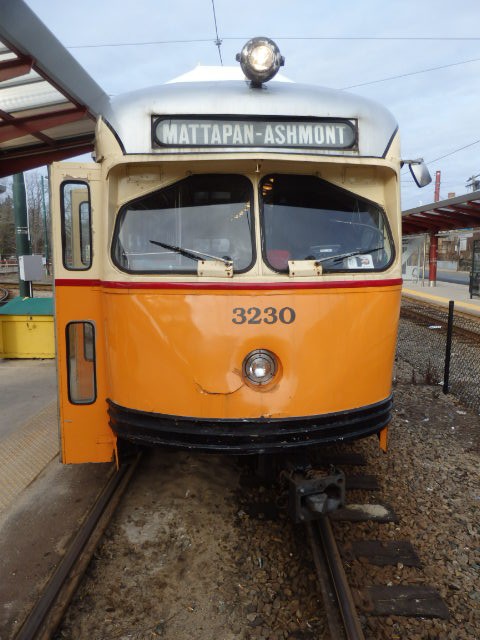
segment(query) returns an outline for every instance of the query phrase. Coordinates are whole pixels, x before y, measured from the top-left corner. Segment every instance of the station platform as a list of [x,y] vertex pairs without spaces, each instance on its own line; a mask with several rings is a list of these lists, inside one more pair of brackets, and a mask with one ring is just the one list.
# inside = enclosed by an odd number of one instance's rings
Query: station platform
[[455,310],[467,314],[475,316],[480,316],[480,298],[476,297],[470,298],[468,284],[457,284],[438,281],[434,287],[429,286],[427,279],[424,283],[421,281],[416,282],[404,281],[402,291],[402,295],[410,298],[418,299],[431,304],[448,308],[450,299],[455,302]]
[[73,537],[100,494],[114,468],[114,464],[78,465],[61,465],[59,458],[56,370],[54,360],[12,360],[0,358],[0,549],[0,640],[13,640],[45,584],[51,576]]

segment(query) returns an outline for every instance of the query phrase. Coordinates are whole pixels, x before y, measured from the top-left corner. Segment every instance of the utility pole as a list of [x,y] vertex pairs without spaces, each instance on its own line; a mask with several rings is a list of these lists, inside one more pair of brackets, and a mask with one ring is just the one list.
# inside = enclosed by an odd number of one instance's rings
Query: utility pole
[[435,186],[434,197],[434,201],[437,202],[440,200],[440,195],[441,175],[441,171],[437,170],[435,176]]
[[44,241],[45,259],[46,273],[48,274],[50,273],[49,268],[49,256],[48,233],[47,220],[46,209],[45,196],[44,181],[44,177],[42,174],[41,179],[42,201],[43,224],[44,228]]
[[[16,249],[17,258],[20,262],[20,256],[31,255],[31,248],[29,235],[25,185],[24,177],[23,173],[18,173],[13,176],[13,198],[15,225]],[[21,298],[32,297],[32,291],[31,282],[25,281],[19,277],[19,293]]]
[[480,174],[479,174],[471,176],[467,180],[466,185],[465,185],[468,190],[469,187],[472,191],[476,191],[480,189],[480,180],[477,178],[480,178]]
[[[429,286],[436,287],[437,275],[438,241],[437,231],[431,230],[429,233],[430,242],[429,247]],[[441,175],[441,171],[437,170],[435,174],[435,179],[434,202],[438,202],[440,199]]]

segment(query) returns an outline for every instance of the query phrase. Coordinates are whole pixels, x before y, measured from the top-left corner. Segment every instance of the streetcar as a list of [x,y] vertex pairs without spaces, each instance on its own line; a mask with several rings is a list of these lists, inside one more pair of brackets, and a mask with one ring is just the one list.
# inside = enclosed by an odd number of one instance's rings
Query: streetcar
[[[400,146],[397,122],[383,106],[345,92],[291,82],[277,73],[284,61],[276,44],[267,38],[254,38],[241,50],[238,69],[199,68],[167,84],[115,97],[98,120],[93,162],[53,163],[50,174],[54,245],[55,301],[61,452],[63,463],[119,461],[128,444],[239,454],[263,454],[302,450],[377,434],[384,450],[392,409],[392,376],[401,294]],[[419,187],[428,182],[428,172],[420,161],[409,162]]]

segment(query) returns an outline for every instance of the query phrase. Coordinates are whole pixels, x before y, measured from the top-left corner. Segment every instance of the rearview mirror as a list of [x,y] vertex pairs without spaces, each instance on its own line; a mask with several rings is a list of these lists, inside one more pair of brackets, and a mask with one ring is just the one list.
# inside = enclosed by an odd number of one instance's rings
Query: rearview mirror
[[419,188],[426,186],[431,183],[432,179],[428,169],[422,158],[417,160],[405,161],[403,162],[408,163],[410,171],[415,182]]

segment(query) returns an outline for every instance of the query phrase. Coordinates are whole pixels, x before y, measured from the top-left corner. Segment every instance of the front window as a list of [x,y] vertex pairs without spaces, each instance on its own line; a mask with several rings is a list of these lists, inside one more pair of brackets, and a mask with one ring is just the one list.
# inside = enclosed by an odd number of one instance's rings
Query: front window
[[192,176],[124,205],[120,210],[113,239],[112,256],[116,265],[129,272],[150,273],[197,273],[198,260],[209,260],[232,261],[234,272],[245,272],[253,265],[254,251],[252,213],[252,184],[246,177],[239,175],[219,175],[211,174]]
[[384,270],[391,262],[394,253],[385,215],[380,207],[354,194],[313,176],[276,174],[267,176],[261,181],[260,190],[263,202],[262,225],[264,259],[274,271],[288,271],[288,260],[312,260],[320,262],[324,271]]

